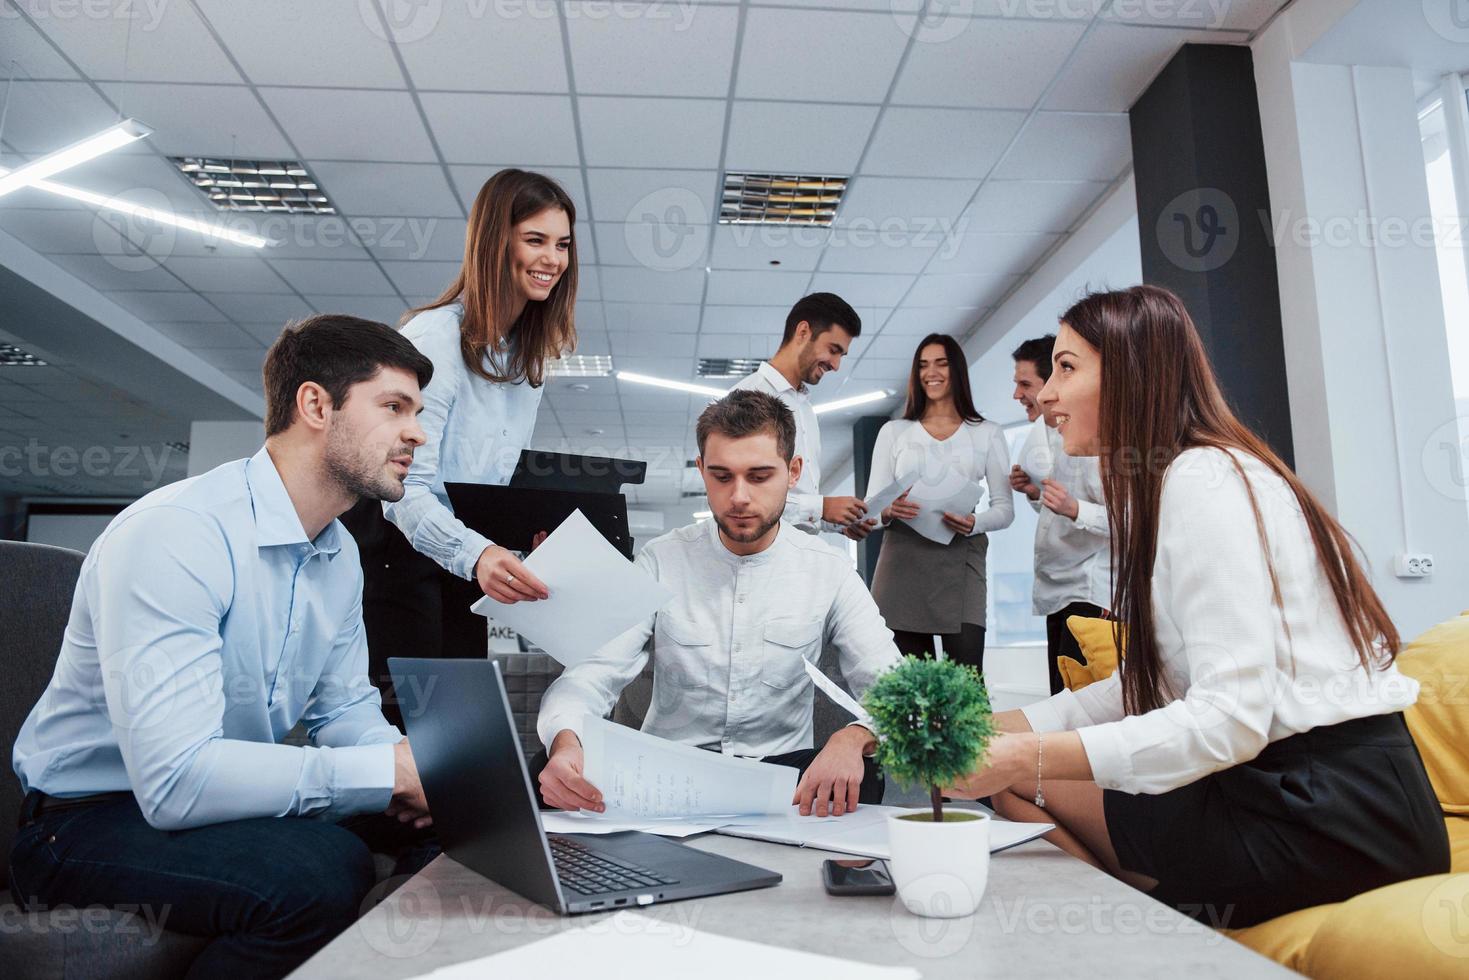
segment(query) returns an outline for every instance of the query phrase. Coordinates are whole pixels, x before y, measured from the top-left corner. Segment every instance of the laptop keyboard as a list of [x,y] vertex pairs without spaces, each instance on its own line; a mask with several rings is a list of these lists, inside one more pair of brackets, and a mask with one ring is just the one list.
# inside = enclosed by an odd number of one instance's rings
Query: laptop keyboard
[[579,894],[586,895],[622,890],[634,890],[677,883],[677,879],[666,877],[653,870],[633,864],[613,860],[593,852],[580,842],[552,836],[549,841],[558,876],[563,886]]

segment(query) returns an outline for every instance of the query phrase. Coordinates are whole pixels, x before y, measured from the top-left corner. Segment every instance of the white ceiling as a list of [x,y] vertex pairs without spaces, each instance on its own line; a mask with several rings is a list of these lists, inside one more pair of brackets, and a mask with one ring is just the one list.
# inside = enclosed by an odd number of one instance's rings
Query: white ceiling
[[[814,392],[817,402],[904,383],[913,343],[932,329],[966,336],[1131,166],[1126,109],[1183,42],[1244,43],[1285,0],[1239,0],[1217,21],[1202,0],[976,0],[913,18],[919,0],[784,0],[780,2],[550,3],[545,0],[382,0],[391,18],[370,0],[225,0],[97,6],[4,0],[0,60],[15,73],[0,149],[8,166],[91,133],[126,113],[154,128],[148,141],[66,173],[66,183],[214,219],[204,199],[163,159],[168,155],[302,158],[347,219],[303,219],[269,230],[284,243],[259,251],[115,221],[34,189],[0,201],[0,227],[241,382],[258,389],[262,352],[288,318],[339,310],[391,322],[447,285],[460,254],[468,206],[482,181],[504,165],[542,170],[562,181],[578,205],[580,352],[614,354],[618,368],[692,380],[696,356],[765,356],[773,350],[789,304],[810,290],[835,290],[860,310],[864,331],[843,369]],[[552,381],[535,432],[539,447],[640,455],[653,463],[639,503],[676,495],[700,399],[596,378],[583,393]],[[719,227],[712,210],[726,168],[853,175],[834,229]],[[850,418],[895,408],[897,400],[825,417],[823,466],[828,470],[850,453]]]

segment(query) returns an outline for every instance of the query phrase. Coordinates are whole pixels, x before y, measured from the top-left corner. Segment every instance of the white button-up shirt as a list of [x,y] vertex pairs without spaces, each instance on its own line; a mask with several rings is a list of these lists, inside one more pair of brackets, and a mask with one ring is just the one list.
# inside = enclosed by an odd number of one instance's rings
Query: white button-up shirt
[[[1008,449],[1002,429],[993,422],[963,423],[945,440],[936,439],[916,420],[896,419],[883,424],[875,441],[868,483],[869,492],[877,492],[889,486],[897,479],[940,479],[956,475],[970,484],[985,483],[986,495],[974,508],[975,524],[968,536],[1004,529],[1014,520],[1013,496],[1009,483]],[[881,513],[867,515],[876,519],[878,526],[885,527]]]
[[822,531],[842,531],[842,526],[822,521],[823,497],[820,491],[820,436],[819,423],[806,386],[794,387],[770,362],[764,361],[756,371],[740,381],[731,390],[754,390],[774,395],[790,408],[795,417],[796,437],[795,454],[803,460],[802,471],[794,488],[790,491],[783,518],[808,534],[816,534]]
[[[858,700],[881,671],[899,662],[900,655],[876,605],[845,554],[813,536],[796,532],[782,521],[776,540],[762,553],[741,557],[727,550],[713,520],[675,530],[648,543],[635,560],[641,568],[675,592],[672,602],[598,651],[594,657],[568,667],[544,693],[537,731],[547,747],[562,729],[581,734],[584,716],[606,716],[625,686],[638,676],[652,656],[654,689],[642,731],[670,740],[742,756],[766,756],[813,748],[813,686],[803,663],[817,663],[825,646],[836,647],[843,677]],[[870,728],[873,723],[865,715],[857,720]]]
[[1168,468],[1162,488],[1151,592],[1163,686],[1175,699],[1160,708],[1140,715],[1124,715],[1120,672],[1075,692],[1067,691],[1021,709],[1035,732],[1077,730],[1099,786],[1131,793],[1160,794],[1257,757],[1267,744],[1318,727],[1401,710],[1416,702],[1420,684],[1395,668],[1364,670],[1358,660],[1298,502],[1286,482],[1255,457],[1237,451],[1258,504],[1269,557],[1280,585],[1281,605],[1274,603],[1266,554],[1244,482],[1222,449],[1196,448],[1182,452]]
[[1039,489],[1043,479],[1050,479],[1064,486],[1079,505],[1075,520],[1045,508],[1038,500],[1028,501],[1038,514],[1034,553],[1033,613],[1045,617],[1074,602],[1090,603],[1107,610],[1111,604],[1112,577],[1109,524],[1097,457],[1070,456],[1064,452],[1062,436],[1041,419],[1034,423],[1020,449],[1017,462]]
[[468,370],[461,353],[459,325],[463,307],[454,304],[418,314],[401,331],[434,365],[433,379],[423,392],[424,408],[418,419],[427,439],[417,450],[405,482],[405,494],[398,502],[384,503],[384,516],[401,530],[414,549],[461,578],[472,579],[477,559],[493,542],[455,518],[444,487],[446,482],[507,485],[523,450],[531,440],[543,389],[525,383],[494,383]]

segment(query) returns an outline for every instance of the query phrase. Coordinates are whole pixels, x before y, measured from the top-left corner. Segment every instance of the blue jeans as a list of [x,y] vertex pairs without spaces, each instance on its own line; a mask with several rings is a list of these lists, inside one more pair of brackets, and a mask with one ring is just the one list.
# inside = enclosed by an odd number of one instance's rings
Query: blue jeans
[[414,832],[381,815],[344,821],[341,825],[305,818],[262,818],[234,821],[181,831],[162,831],[149,826],[131,794],[121,794],[103,801],[48,809],[35,815],[29,798],[10,858],[10,887],[17,903],[30,909],[89,905],[141,907],[148,921],[161,928],[212,939],[189,970],[191,978],[282,977],[356,921],[376,881],[371,850],[396,837],[403,844],[422,841],[427,832]]

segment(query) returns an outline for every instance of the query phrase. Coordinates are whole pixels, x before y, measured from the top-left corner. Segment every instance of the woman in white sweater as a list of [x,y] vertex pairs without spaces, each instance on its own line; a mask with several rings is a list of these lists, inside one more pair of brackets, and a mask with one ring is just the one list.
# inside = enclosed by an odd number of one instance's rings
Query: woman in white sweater
[[939,634],[946,657],[982,670],[985,634],[987,533],[1012,524],[1014,509],[1009,479],[1009,453],[1001,428],[981,417],[973,403],[964,353],[952,336],[932,333],[915,348],[904,417],[884,424],[875,442],[868,485],[872,491],[884,489],[898,479],[926,479],[956,489],[968,484],[985,484],[988,494],[971,513],[942,515],[943,527],[954,536],[943,544],[917,533],[906,522],[919,516],[919,505],[907,499],[906,493],[879,515],[878,526],[886,526],[871,591],[903,654],[934,653],[934,636]]
[[999,812],[1014,819],[1054,821],[1053,843],[1194,916],[1217,925],[1241,926],[1449,867],[1448,843],[1439,807],[1400,712],[1417,698],[1418,685],[1393,666],[1400,641],[1344,530],[1267,445],[1234,417],[1221,394],[1194,326],[1178,297],[1156,286],[1090,295],[1064,314],[1053,352],[1054,371],[1039,400],[1057,419],[1068,455],[1099,455],[1116,561],[1112,609],[1127,653],[1123,668],[1107,680],[997,717],[1003,733],[992,742],[983,767],[950,792],[967,797],[992,796]]

